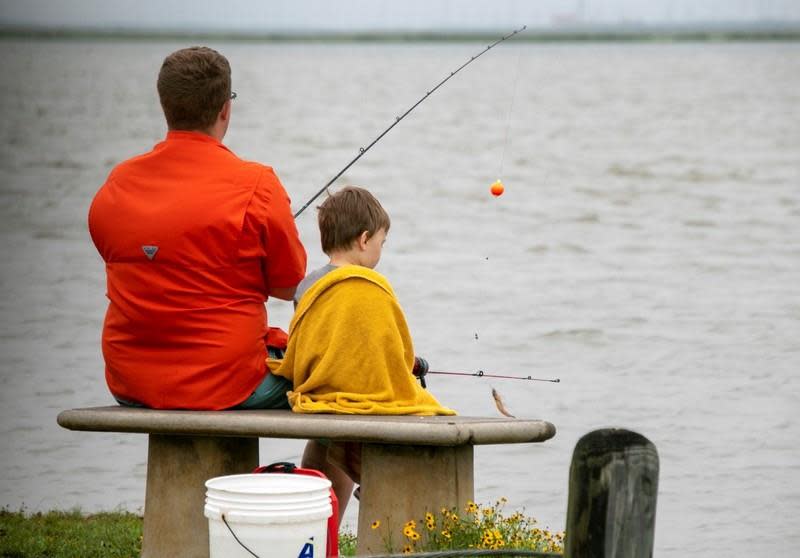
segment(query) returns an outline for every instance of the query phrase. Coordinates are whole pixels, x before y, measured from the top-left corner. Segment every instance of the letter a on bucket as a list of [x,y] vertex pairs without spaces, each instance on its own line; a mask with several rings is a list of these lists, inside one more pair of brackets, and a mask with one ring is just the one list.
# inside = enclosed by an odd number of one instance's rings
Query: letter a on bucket
[[314,554],[313,537],[311,537],[312,542],[305,543],[303,547],[298,556],[298,558],[314,558]]

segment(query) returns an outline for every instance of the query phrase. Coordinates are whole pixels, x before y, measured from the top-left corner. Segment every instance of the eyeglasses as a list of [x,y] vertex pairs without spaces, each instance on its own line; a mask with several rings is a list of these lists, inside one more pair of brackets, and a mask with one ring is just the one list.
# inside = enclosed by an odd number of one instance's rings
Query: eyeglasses
[[237,93],[232,91],[231,94],[230,99],[233,100],[237,98]]

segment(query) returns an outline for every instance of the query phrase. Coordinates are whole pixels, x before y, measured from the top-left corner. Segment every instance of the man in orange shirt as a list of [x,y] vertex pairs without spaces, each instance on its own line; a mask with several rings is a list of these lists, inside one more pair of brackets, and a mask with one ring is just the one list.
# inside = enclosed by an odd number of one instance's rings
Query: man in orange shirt
[[293,219],[288,196],[271,167],[241,160],[221,143],[229,126],[232,102],[230,63],[219,53],[209,48],[195,47],[177,51],[165,59],[158,77],[158,92],[169,129],[166,138],[149,152],[117,165],[96,195],[89,210],[89,228],[94,243],[106,263],[108,307],[102,341],[108,387],[119,403],[166,409],[288,408],[285,393],[292,383],[268,373],[265,361],[268,346],[285,346],[285,332],[267,326],[265,302],[271,296],[290,301],[305,272],[306,256]]

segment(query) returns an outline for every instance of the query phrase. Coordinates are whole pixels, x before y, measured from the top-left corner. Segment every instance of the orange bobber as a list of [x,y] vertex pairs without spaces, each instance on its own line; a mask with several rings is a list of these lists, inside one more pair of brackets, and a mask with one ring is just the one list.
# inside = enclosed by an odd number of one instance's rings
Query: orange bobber
[[494,196],[499,196],[503,194],[504,192],[504,187],[501,181],[499,180],[498,180],[491,184],[490,191]]

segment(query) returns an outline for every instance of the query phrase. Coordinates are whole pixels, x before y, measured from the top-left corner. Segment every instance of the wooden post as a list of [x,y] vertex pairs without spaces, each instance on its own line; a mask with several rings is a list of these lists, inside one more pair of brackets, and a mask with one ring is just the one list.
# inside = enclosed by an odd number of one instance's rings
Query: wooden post
[[620,429],[604,429],[591,432],[580,439],[574,450],[570,471],[566,533],[565,558],[641,558],[652,557],[653,549],[659,462],[655,446],[640,434]]

